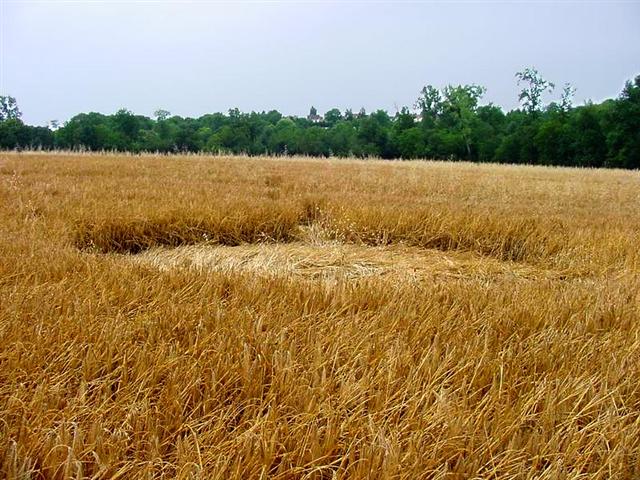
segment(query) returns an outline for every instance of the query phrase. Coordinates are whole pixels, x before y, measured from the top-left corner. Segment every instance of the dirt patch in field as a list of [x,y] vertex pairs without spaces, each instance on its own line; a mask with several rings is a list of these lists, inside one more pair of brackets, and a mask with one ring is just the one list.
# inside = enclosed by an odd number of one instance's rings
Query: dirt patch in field
[[544,271],[525,265],[486,258],[473,253],[450,252],[446,253],[436,250],[427,250],[416,247],[397,245],[373,247],[364,245],[335,243],[314,243],[293,242],[285,244],[277,243],[249,244],[234,246],[208,245],[183,246],[175,248],[158,247],[130,257],[133,261],[155,266],[164,270],[183,268],[224,272],[229,271],[243,271],[257,274],[318,279],[351,278],[378,276],[399,277],[418,280],[430,277],[491,278],[506,276],[522,278],[557,278],[557,273]]

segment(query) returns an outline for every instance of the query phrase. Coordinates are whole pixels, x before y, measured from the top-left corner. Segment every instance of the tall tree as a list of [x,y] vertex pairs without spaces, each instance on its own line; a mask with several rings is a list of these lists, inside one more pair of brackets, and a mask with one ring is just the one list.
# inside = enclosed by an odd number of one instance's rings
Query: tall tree
[[326,125],[326,126],[331,127],[335,125],[337,123],[342,120],[342,115],[339,109],[337,108],[333,108],[325,113],[324,117],[324,121]]
[[542,95],[545,91],[552,92],[555,87],[555,84],[544,79],[538,71],[533,67],[529,67],[515,74],[518,81],[518,85],[525,84],[519,95],[519,99],[525,111],[532,114],[542,110]]
[[170,117],[171,113],[168,111],[163,109],[159,109],[154,112],[154,116],[156,117],[156,120],[160,122],[165,120]]
[[573,99],[576,92],[576,88],[569,83],[565,83],[563,89],[561,96],[560,107],[561,111],[565,113],[569,112],[573,106]]
[[616,167],[640,169],[640,74],[632,81],[627,82],[618,100],[615,104],[610,116],[611,129],[608,136],[609,152],[608,165]]
[[464,147],[467,160],[472,158],[471,140],[474,123],[477,123],[477,112],[478,104],[487,89],[478,85],[459,85],[457,86],[446,86],[443,92],[442,113],[443,120],[450,130],[458,134],[462,140]]
[[15,98],[10,96],[0,96],[0,121],[11,120],[18,120],[21,118],[22,114],[18,107],[17,103]]
[[429,121],[434,122],[442,112],[443,105],[442,104],[442,95],[439,90],[431,85],[427,85],[421,90],[420,95],[416,103],[416,108],[420,111],[423,121]]

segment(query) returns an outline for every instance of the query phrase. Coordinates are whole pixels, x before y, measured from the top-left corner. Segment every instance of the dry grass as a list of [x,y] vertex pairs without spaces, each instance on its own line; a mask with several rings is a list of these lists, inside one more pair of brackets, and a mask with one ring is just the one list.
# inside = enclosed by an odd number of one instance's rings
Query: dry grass
[[86,155],[0,154],[0,478],[549,478],[640,478],[640,173],[629,172],[415,162]]
[[348,244],[333,241],[325,243],[309,243],[303,242],[246,244],[232,247],[206,244],[171,248],[162,247],[149,249],[139,255],[130,256],[134,261],[153,265],[166,271],[177,268],[187,268],[225,273],[248,272],[254,275],[324,279],[331,283],[360,277],[385,276],[385,280],[392,282],[415,281],[432,281],[446,278],[484,278],[487,282],[503,276],[536,279],[545,277],[559,279],[565,277],[562,273],[541,269],[525,264],[501,261],[466,252],[445,252],[398,245],[379,246],[373,247],[360,244]]

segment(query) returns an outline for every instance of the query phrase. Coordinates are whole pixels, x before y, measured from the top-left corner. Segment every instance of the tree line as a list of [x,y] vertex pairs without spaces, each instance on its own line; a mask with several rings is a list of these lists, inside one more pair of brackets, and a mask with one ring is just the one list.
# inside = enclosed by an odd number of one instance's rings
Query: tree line
[[284,116],[277,111],[244,113],[232,108],[227,114],[215,113],[195,118],[174,117],[167,111],[158,109],[153,118],[134,114],[124,108],[111,116],[93,112],[76,115],[61,127],[52,121],[49,127],[30,126],[23,123],[15,99],[0,96],[0,149],[65,149],[99,151],[160,152],[202,152],[248,154],[372,157],[410,159],[423,158],[488,162],[639,169],[640,165],[640,75],[626,84],[618,97],[598,104],[589,102],[579,106],[573,106],[574,87],[565,83],[558,99],[547,104],[543,103],[543,94],[554,91],[556,85],[544,79],[535,68],[527,68],[515,75],[521,88],[519,95],[520,107],[505,113],[499,106],[481,103],[486,88],[478,85],[447,86],[441,89],[428,85],[423,88],[414,106],[401,108],[392,115],[382,109],[372,112],[333,109],[320,116],[313,106],[307,117]]

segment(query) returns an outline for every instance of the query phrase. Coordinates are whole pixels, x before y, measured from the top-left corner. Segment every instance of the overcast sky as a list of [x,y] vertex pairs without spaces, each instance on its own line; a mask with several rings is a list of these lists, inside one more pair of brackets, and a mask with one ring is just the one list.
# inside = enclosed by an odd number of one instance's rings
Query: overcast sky
[[52,119],[67,120],[76,113],[92,111],[111,113],[122,107],[147,116],[160,107],[187,117],[237,107],[244,111],[277,109],[285,114],[306,114],[313,104],[321,113],[333,107],[372,110],[382,108],[394,113],[396,106],[412,105],[423,85],[478,83],[488,88],[485,99],[509,109],[518,105],[515,72],[530,64],[559,86],[568,81],[577,87],[577,103],[590,99],[597,101],[618,95],[625,81],[640,73],[640,2],[555,2],[311,1],[116,1],[0,0],[1,48],[0,93],[16,96],[26,123],[43,124]]

